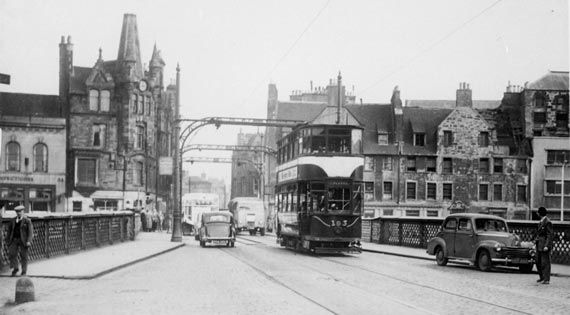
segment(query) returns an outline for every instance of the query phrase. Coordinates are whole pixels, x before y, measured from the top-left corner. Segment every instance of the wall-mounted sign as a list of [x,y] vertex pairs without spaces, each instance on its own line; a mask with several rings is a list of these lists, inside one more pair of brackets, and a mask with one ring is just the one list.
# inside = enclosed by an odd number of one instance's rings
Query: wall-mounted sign
[[159,160],[159,175],[173,175],[173,158],[171,157],[160,157]]

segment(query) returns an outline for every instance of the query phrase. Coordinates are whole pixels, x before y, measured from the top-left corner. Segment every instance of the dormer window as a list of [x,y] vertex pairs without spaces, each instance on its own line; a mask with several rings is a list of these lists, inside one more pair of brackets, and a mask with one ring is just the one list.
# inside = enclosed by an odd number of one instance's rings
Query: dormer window
[[106,90],[98,91],[100,90],[91,89],[89,92],[89,110],[93,111],[97,111],[108,112],[110,108],[110,91]]
[[417,146],[425,146],[425,134],[423,133],[414,133],[414,145]]
[[378,144],[381,145],[388,145],[388,134],[386,133],[379,133],[378,136]]

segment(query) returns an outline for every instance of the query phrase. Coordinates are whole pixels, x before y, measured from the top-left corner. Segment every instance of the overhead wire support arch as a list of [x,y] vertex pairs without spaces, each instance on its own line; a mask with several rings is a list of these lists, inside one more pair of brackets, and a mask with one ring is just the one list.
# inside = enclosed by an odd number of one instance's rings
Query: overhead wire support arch
[[265,119],[251,118],[222,117],[208,117],[201,119],[180,119],[176,122],[191,122],[180,134],[179,141],[181,141],[180,148],[184,147],[186,142],[192,133],[203,126],[210,125],[214,125],[218,128],[222,125],[238,125],[255,126],[278,127],[286,127],[293,128],[299,125],[306,124],[306,121],[294,120]]
[[204,150],[216,150],[237,151],[260,152],[270,154],[274,154],[278,153],[273,148],[265,146],[260,146],[238,145],[221,145],[199,144],[189,144],[182,148],[181,149],[181,155],[190,151],[195,150],[201,151]]

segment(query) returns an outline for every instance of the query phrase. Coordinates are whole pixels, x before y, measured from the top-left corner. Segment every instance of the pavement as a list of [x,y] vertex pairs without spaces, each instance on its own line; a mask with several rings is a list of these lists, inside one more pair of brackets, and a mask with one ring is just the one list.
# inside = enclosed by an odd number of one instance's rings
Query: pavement
[[[162,232],[146,233],[140,232],[135,240],[74,253],[69,255],[61,256],[30,262],[28,268],[28,277],[34,277],[64,279],[93,279],[114,271],[168,252],[184,246],[184,242],[191,239],[186,237],[180,242],[172,242],[170,233]],[[363,251],[411,258],[429,260],[435,262],[434,256],[428,255],[424,249],[379,244],[368,242],[362,242]],[[570,277],[570,265],[553,264],[550,272],[553,277]],[[0,273],[0,277],[10,277],[11,270],[4,268]]]

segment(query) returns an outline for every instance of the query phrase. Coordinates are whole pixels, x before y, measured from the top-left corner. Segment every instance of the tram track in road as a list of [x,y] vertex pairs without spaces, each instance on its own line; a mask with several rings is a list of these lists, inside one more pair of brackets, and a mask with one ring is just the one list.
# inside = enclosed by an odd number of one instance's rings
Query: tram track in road
[[[380,277],[386,278],[412,286],[420,288],[466,300],[502,310],[520,314],[534,314],[522,310],[486,301],[482,299],[469,296],[442,289],[432,286],[411,281],[404,278],[366,268],[343,262],[324,256],[315,255],[307,253],[307,256],[311,256],[312,258],[322,260],[345,267],[374,275]],[[293,287],[255,265],[255,264],[229,251],[225,252],[247,265],[266,278],[275,283],[293,292],[299,296],[335,314],[337,313]],[[365,288],[342,279],[337,276],[330,273],[326,272],[319,268],[319,264],[311,265],[302,263],[295,266],[310,270],[311,273],[321,275],[327,278],[334,279],[334,281],[350,287],[357,290],[361,290],[367,293],[372,293]],[[437,314],[437,313],[412,304],[407,301],[385,295],[381,295],[382,299],[387,299],[397,304],[429,314]],[[262,242],[246,238],[239,238],[246,245],[267,245]],[[293,252],[295,251],[287,250]]]
[[[469,300],[475,302],[484,304],[490,306],[522,314],[532,315],[534,313],[529,313],[521,310],[508,307],[494,303],[456,293],[431,286],[411,281],[395,276],[366,268],[361,267],[341,262],[335,260],[320,256],[315,256],[315,258],[326,260],[326,261],[347,267],[374,274],[378,276],[384,277],[410,285],[414,286],[457,297]],[[312,268],[308,266],[304,266],[311,269],[317,272],[323,272],[316,269]],[[348,283],[346,285],[352,285]]]
[[[299,291],[263,270],[252,263],[235,254],[228,250],[225,250],[224,252],[251,268],[268,280],[280,286],[285,288],[290,291],[302,298],[331,313],[331,314],[340,315],[340,314],[329,308],[323,304],[313,299]],[[252,241],[254,243],[262,244],[262,242]]]

